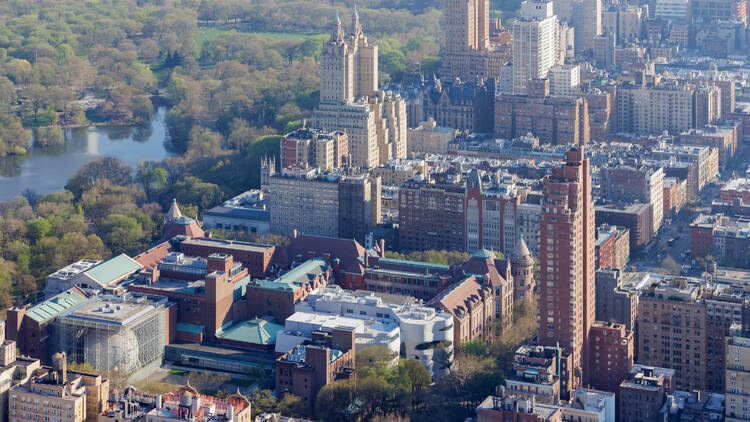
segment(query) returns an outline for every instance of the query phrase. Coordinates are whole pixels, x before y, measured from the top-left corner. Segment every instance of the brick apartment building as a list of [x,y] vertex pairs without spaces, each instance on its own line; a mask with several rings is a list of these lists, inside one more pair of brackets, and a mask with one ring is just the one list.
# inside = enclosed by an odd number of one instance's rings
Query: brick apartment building
[[671,177],[664,177],[663,200],[664,217],[674,217],[681,211],[687,200],[687,181]]
[[585,98],[553,98],[549,96],[549,81],[545,79],[529,80],[528,87],[528,95],[515,95],[501,94],[497,96],[495,104],[494,125],[495,135],[507,139],[514,139],[532,133],[539,138],[541,143],[562,144],[586,144],[590,139],[589,116],[588,104]]
[[603,224],[597,228],[596,251],[596,270],[604,268],[616,268],[623,269],[629,260],[630,250],[630,232],[628,228]]
[[339,379],[347,379],[355,376],[355,334],[353,330],[335,329],[330,333],[318,332],[314,333],[312,340],[307,341],[288,352],[283,354],[276,359],[276,391],[280,398],[286,393],[290,393],[300,397],[307,410],[309,415],[315,414],[315,401],[320,390],[325,386]]
[[626,329],[623,324],[595,321],[591,328],[590,340],[591,356],[591,387],[601,391],[617,392],[621,382],[628,377],[634,361],[634,344],[635,340],[633,331]]
[[736,178],[726,183],[722,188],[720,194],[721,199],[725,201],[732,201],[739,198],[744,202],[750,202],[750,178]]
[[638,363],[666,368],[675,369],[674,388],[688,391],[697,390],[713,392],[723,392],[725,387],[725,337],[729,334],[732,324],[741,324],[745,313],[744,299],[725,286],[708,284],[701,280],[679,277],[654,277],[655,281],[639,296],[637,323]]
[[556,168],[544,180],[542,208],[542,218],[540,222],[539,285],[539,344],[545,346],[563,345],[572,356],[572,364],[575,371],[572,389],[589,382],[589,369],[586,364],[589,360],[589,332],[595,318],[595,228],[593,203],[591,199],[591,176],[588,158],[584,156],[583,146],[568,151],[565,164]]
[[603,198],[616,203],[631,203],[637,201],[646,204],[650,204],[652,213],[651,220],[654,234],[658,232],[663,219],[663,183],[664,173],[662,168],[646,166],[636,160],[622,161],[600,168],[600,175]]
[[651,422],[657,420],[663,420],[665,415],[660,413],[667,399],[667,394],[672,392],[672,378],[674,374],[674,369],[670,369],[638,365],[634,365],[627,379],[623,380],[619,387],[617,401],[619,409],[618,413],[620,422]]
[[653,227],[651,220],[652,214],[650,208],[651,204],[634,204],[628,205],[609,204],[595,206],[596,214],[596,220],[599,224],[604,223],[615,226],[625,227],[629,229],[630,245],[630,252],[631,254],[640,252],[644,247],[650,243],[654,236]]
[[459,179],[447,180],[439,182],[434,181],[445,176],[432,175],[433,180],[412,180],[402,185],[399,190],[399,247],[401,251],[428,250],[465,250],[466,244],[464,199],[465,189]]
[[731,217],[717,214],[715,215],[699,215],[690,226],[691,248],[693,256],[700,257],[710,255],[714,257],[716,261],[725,265],[746,268],[750,267],[750,219],[742,217]]

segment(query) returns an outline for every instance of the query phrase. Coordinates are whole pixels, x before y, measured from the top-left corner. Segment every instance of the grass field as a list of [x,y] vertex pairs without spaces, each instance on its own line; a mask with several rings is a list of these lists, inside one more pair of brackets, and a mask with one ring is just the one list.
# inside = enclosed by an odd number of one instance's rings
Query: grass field
[[240,25],[219,25],[221,26],[203,27],[199,28],[196,42],[200,48],[206,41],[213,40],[222,34],[236,29],[238,32],[249,33],[270,38],[274,40],[283,41],[291,40],[294,41],[301,41],[306,39],[324,35],[324,33],[306,31],[302,32],[288,32],[258,31],[246,30]]

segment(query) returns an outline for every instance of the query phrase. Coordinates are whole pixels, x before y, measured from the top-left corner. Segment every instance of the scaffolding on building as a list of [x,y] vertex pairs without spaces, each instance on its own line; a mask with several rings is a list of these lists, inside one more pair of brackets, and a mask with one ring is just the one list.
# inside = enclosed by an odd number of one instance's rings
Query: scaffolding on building
[[[62,314],[55,323],[54,334],[56,341],[55,350],[66,352],[70,362],[89,363],[98,371],[119,371],[123,373],[134,373],[155,361],[163,360],[166,332],[165,309],[167,305],[167,299],[155,300],[128,294],[124,296],[102,296],[96,297]],[[87,306],[102,314],[111,309],[112,314],[121,310],[123,306],[135,306],[142,305],[137,313],[125,319],[108,318],[99,318],[83,311]]]

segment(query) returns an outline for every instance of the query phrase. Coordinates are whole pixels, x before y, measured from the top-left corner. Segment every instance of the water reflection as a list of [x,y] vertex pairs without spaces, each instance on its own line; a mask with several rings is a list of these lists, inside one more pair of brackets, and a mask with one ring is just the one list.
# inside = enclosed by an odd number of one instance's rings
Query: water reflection
[[8,200],[18,195],[26,188],[30,188],[41,194],[45,194],[61,190],[75,171],[84,164],[94,159],[105,156],[116,157],[134,167],[141,161],[154,161],[161,160],[171,154],[165,148],[167,137],[164,121],[166,108],[158,108],[154,114],[150,124],[143,126],[103,126],[67,129],[63,131],[65,144],[43,148],[32,148],[26,156],[12,156],[0,158],[0,200]]

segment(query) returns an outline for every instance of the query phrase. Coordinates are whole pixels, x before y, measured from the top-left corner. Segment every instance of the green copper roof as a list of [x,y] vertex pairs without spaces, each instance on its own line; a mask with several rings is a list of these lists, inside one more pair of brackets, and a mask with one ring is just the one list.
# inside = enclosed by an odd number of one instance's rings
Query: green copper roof
[[327,271],[328,265],[324,259],[320,258],[314,258],[300,264],[277,278],[272,280],[266,279],[253,281],[255,286],[265,289],[270,289],[286,291],[295,291],[305,283],[312,281],[314,277]]
[[441,264],[436,264],[427,262],[417,261],[403,260],[391,258],[386,258],[382,257],[378,259],[379,263],[396,265],[413,267],[418,268],[426,268],[440,270],[448,270],[451,268],[447,265]]
[[480,249],[473,253],[472,257],[482,259],[491,259],[495,258],[495,255],[490,251],[486,249]]
[[194,334],[198,334],[202,333],[204,327],[202,325],[190,324],[191,323],[178,322],[176,326],[178,332],[181,332]]
[[276,324],[265,320],[256,318],[248,321],[244,321],[229,327],[225,330],[217,334],[220,338],[253,344],[261,344],[266,345],[275,344],[278,332],[284,329],[283,325]]
[[141,268],[140,264],[125,254],[121,254],[91,268],[83,273],[88,276],[103,286],[107,285],[116,280],[134,272]]
[[41,324],[42,324],[56,317],[61,313],[73,307],[86,301],[87,297],[79,293],[77,289],[71,289],[61,293],[30,308],[26,311],[26,315]]

